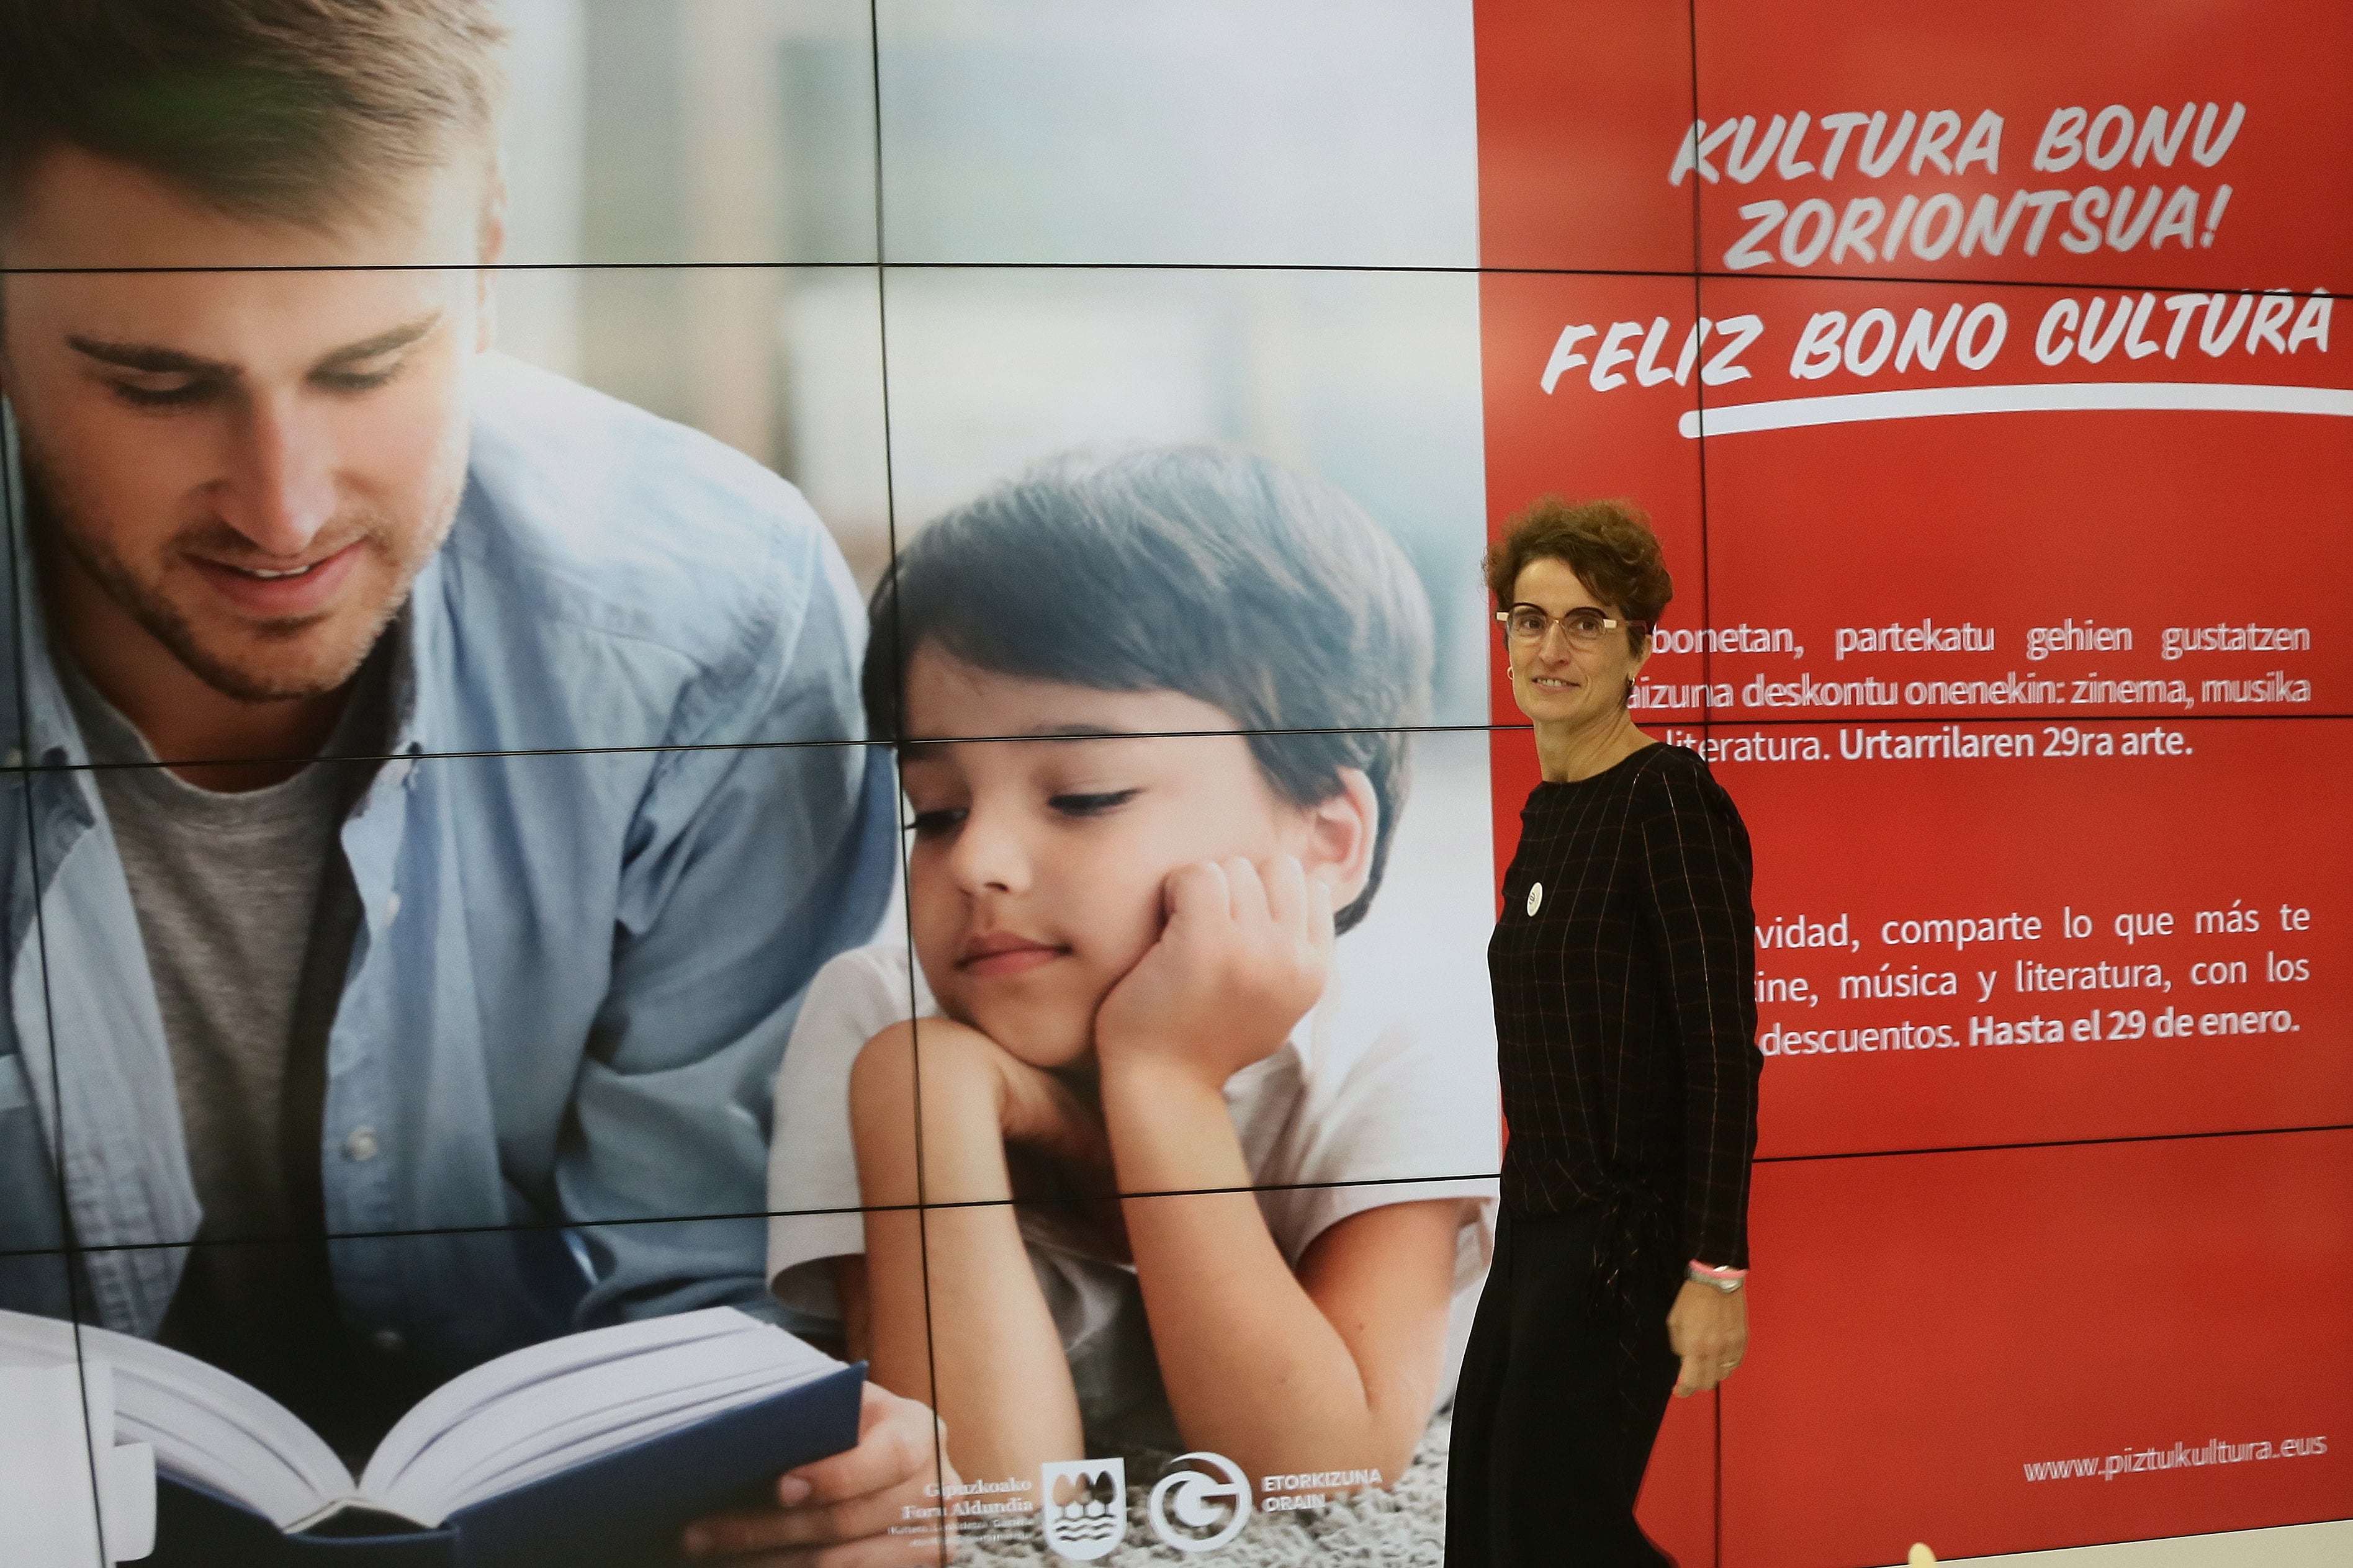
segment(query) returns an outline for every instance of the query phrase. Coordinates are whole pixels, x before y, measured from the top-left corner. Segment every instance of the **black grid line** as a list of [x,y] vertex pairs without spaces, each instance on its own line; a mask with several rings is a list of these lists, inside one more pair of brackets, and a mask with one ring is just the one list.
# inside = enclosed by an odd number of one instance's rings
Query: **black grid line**
[[[49,1162],[60,1237],[66,1245],[57,1255],[71,1317],[77,1379],[86,1386],[89,1377],[84,1330],[86,1320],[79,1250],[64,1161],[66,1108],[57,1047],[36,819],[28,778],[13,781],[23,809],[26,862],[33,868],[31,935],[37,957],[44,1027],[48,1030],[48,1068],[55,1122],[47,1131],[58,1157]],[[17,434],[12,422],[0,419],[0,515],[5,525],[11,631],[15,645],[9,651],[16,670],[12,698],[17,707],[17,733],[26,734],[28,727],[28,630],[15,611],[26,588],[22,577],[32,563],[29,519],[18,516],[9,476],[21,472]],[[90,1485],[90,1497],[99,1540],[100,1559],[107,1562],[104,1515],[98,1490],[100,1473],[96,1431],[84,1420],[83,1443]]]
[[[1731,269],[1696,265],[1692,268],[1321,261],[1146,261],[985,259],[927,260],[908,258],[810,260],[785,259],[541,261],[535,262],[354,263],[293,266],[0,267],[0,277],[68,276],[447,272],[563,274],[684,271],[851,272],[1148,272],[1418,275],[1477,277],[1642,278],[1671,279],[1978,288],[2073,291],[2264,292],[2276,284],[2185,282],[2152,277],[2019,279],[1963,273],[1866,275],[1853,272]],[[2299,299],[2353,300],[2353,288],[2317,283],[2294,291]]]
[[[1830,710],[1810,717],[1778,713],[1688,720],[1637,714],[1636,722],[1648,729],[1671,725],[1695,730],[1884,728],[2149,724],[2162,722],[2182,725],[2339,722],[2353,719],[2353,710],[2313,710],[2287,712],[2196,712],[2070,709],[2057,711],[2027,710],[2008,714],[1928,712],[1883,713]],[[441,763],[491,760],[865,748],[889,751],[908,744],[1043,744],[1104,738],[1023,734],[915,735],[892,740],[850,737],[717,742],[657,742],[568,747],[340,752],[227,761],[365,765],[397,761]],[[1533,732],[1529,722],[1493,721],[1364,727],[1254,726],[1121,731],[1120,740],[1280,737],[1348,734],[1454,735]],[[44,762],[30,760],[0,767],[0,778],[41,774],[118,772],[220,765],[226,759],[198,755],[135,763]]]

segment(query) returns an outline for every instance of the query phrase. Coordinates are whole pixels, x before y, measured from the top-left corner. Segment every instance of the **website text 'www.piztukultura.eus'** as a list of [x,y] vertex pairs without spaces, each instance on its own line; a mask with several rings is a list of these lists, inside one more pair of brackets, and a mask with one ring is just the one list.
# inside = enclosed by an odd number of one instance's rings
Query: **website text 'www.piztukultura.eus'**
[[2235,1444],[2213,1438],[2196,1447],[2178,1440],[2170,1448],[2149,1447],[2102,1456],[2024,1462],[2024,1478],[2029,1482],[2063,1479],[2115,1479],[2125,1475],[2288,1458],[2323,1457],[2327,1451],[2327,1436],[2324,1435],[2273,1441],[2259,1440]]

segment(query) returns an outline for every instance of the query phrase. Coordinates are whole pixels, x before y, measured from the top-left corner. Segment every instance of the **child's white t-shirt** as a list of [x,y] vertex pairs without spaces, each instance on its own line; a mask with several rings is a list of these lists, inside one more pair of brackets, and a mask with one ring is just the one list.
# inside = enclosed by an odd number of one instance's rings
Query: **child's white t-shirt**
[[[1437,1029],[1348,1005],[1344,940],[1324,995],[1276,1052],[1231,1077],[1223,1091],[1271,1237],[1294,1270],[1314,1237],[1344,1217],[1392,1204],[1453,1197],[1472,1199],[1458,1234],[1449,1342],[1439,1398],[1450,1396],[1492,1247],[1500,1162],[1500,1101],[1492,1039],[1484,1028],[1461,1028],[1451,1042]],[[849,1101],[849,1075],[860,1049],[887,1026],[939,1012],[904,943],[881,942],[838,955],[812,981],[778,1073],[769,1170],[768,1274],[775,1295],[787,1307],[826,1319],[840,1316],[825,1261],[865,1250]],[[1038,1210],[1022,1210],[1022,1230],[1035,1271],[1064,1342],[1087,1430],[1139,1445],[1167,1446],[1173,1438],[1132,1264],[1094,1255]]]

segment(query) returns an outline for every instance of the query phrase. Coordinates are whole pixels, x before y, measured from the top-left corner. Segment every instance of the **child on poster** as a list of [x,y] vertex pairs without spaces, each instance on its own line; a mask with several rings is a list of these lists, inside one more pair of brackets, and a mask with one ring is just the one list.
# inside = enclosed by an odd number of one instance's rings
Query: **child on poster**
[[1250,456],[1188,447],[1044,469],[935,521],[902,554],[876,593],[864,689],[873,733],[903,735],[900,769],[913,819],[907,895],[913,949],[888,941],[837,957],[815,981],[778,1076],[771,1196],[772,1286],[788,1307],[839,1316],[881,1384],[935,1403],[965,1479],[1036,1478],[1040,1463],[1130,1448],[1211,1448],[1255,1474],[1362,1469],[1393,1480],[1445,1393],[1490,1246],[1498,1127],[1492,1058],[1351,999],[1347,943],[1380,883],[1407,788],[1409,727],[1424,718],[1432,652],[1428,600],[1398,546],[1338,492]]

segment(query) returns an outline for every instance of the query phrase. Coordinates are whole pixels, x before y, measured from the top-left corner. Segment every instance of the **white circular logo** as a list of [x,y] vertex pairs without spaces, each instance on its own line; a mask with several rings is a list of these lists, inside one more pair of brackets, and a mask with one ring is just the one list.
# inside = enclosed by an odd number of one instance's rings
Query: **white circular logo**
[[1197,1451],[1179,1456],[1171,1466],[1198,1465],[1198,1468],[1175,1468],[1156,1483],[1148,1500],[1147,1520],[1156,1537],[1179,1552],[1202,1552],[1220,1547],[1239,1534],[1250,1515],[1250,1495],[1248,1479],[1229,1459],[1211,1452]]
[[1532,883],[1525,902],[1525,910],[1527,915],[1532,917],[1536,914],[1542,903],[1544,889],[1541,882]]

